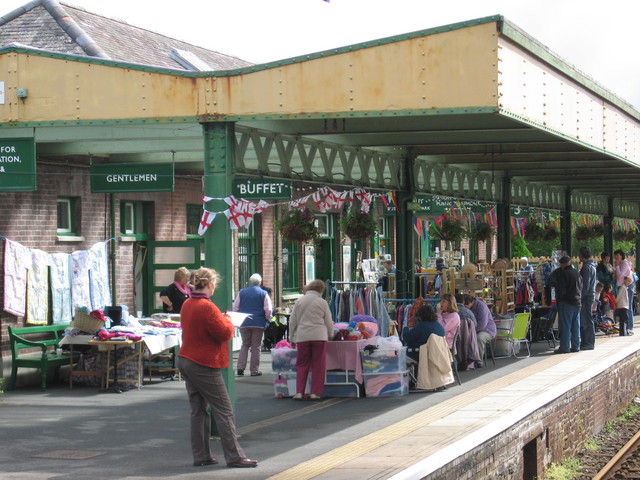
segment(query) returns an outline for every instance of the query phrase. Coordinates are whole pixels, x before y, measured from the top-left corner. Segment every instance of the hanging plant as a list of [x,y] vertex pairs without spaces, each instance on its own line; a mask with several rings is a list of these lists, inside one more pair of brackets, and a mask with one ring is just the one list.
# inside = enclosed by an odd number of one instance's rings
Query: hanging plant
[[494,235],[495,231],[489,223],[485,222],[479,222],[471,226],[468,232],[470,239],[476,242],[483,242],[488,240]]
[[578,226],[577,228],[576,226],[574,233],[576,240],[581,241],[586,241],[593,237],[593,231],[591,227],[587,226]]
[[626,232],[622,230],[615,230],[613,233],[613,239],[620,242],[625,241],[627,241],[627,232]]
[[371,213],[363,213],[357,208],[351,208],[347,214],[342,217],[339,221],[340,228],[346,236],[352,239],[361,239],[373,237],[378,228],[377,222],[376,221]]
[[544,227],[543,232],[543,240],[548,241],[552,241],[556,240],[559,236],[559,234],[558,230],[554,227],[548,225]]
[[302,209],[292,209],[284,213],[279,220],[274,221],[275,228],[277,229],[285,240],[293,242],[302,242],[315,241],[318,237],[318,229],[315,223],[315,218],[306,207]]
[[460,220],[454,219],[447,215],[443,215],[439,226],[437,225],[431,225],[430,230],[430,236],[435,239],[453,242],[454,244],[459,242],[466,234],[466,230]]
[[635,242],[636,240],[636,232],[632,231],[628,231],[630,232],[626,232],[625,238],[627,239],[625,241],[631,242]]
[[543,228],[537,222],[533,221],[529,221],[525,226],[525,238],[528,240],[539,240],[543,239]]
[[605,232],[604,225],[600,224],[596,224],[592,226],[592,235],[594,238],[597,237],[601,237],[603,236]]

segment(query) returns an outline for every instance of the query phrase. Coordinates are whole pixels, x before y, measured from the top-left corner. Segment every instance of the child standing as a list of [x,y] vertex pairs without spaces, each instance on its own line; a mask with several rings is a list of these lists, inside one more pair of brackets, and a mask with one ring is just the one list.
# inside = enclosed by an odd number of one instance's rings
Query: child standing
[[614,311],[616,310],[617,306],[616,302],[616,298],[612,291],[612,284],[605,284],[603,288],[601,296],[601,300],[603,308],[603,316],[609,318],[613,319],[614,315]]

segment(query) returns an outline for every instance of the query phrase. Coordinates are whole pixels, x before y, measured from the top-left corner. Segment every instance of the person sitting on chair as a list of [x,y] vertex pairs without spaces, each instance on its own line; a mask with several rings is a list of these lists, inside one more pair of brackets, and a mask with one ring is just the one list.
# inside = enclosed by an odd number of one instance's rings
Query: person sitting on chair
[[[463,299],[465,306],[473,312],[477,321],[476,330],[479,354],[482,359],[484,359],[486,345],[490,343],[496,336],[497,332],[497,328],[490,309],[483,301],[470,295],[464,295]],[[481,362],[476,362],[476,367],[484,367],[483,361]]]
[[457,304],[454,295],[447,293],[441,294],[441,299],[437,307],[438,321],[445,329],[445,336],[450,349],[452,348],[455,335],[460,325],[460,318],[458,312]]
[[405,328],[402,332],[402,339],[407,346],[407,355],[415,361],[419,361],[419,352],[420,346],[426,343],[431,334],[438,335],[444,337],[445,333],[444,327],[438,322],[437,316],[432,306],[427,304],[422,306],[417,310],[415,318],[416,324],[411,328]]

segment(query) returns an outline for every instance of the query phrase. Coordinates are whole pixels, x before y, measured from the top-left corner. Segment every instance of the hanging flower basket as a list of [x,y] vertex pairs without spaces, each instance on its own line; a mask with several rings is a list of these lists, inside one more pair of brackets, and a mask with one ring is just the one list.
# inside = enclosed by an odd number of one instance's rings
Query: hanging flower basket
[[559,232],[558,232],[557,228],[550,226],[545,226],[543,230],[543,240],[548,241],[552,241],[556,240],[559,236]]
[[617,230],[613,232],[613,239],[620,242],[625,241],[627,241],[627,232],[626,232],[622,230]]
[[600,224],[597,224],[592,226],[592,235],[594,238],[601,237],[603,236],[605,232],[604,225]]
[[528,240],[539,240],[543,239],[544,232],[542,226],[534,221],[529,221],[525,226],[525,238]]
[[626,232],[626,239],[625,241],[631,242],[635,242],[636,240],[636,236],[637,236],[636,232],[630,231],[628,232]]
[[340,229],[351,239],[363,239],[373,237],[378,228],[377,222],[376,221],[371,213],[364,213],[356,208],[351,208],[351,210],[339,220]]
[[284,213],[279,220],[274,220],[275,227],[280,233],[285,240],[293,242],[306,242],[317,239],[318,235],[318,229],[315,223],[315,218],[306,207],[302,209],[293,209]]
[[585,226],[579,226],[575,228],[575,232],[574,233],[576,240],[581,241],[585,241],[590,239],[593,235],[593,231],[591,227]]
[[460,220],[454,219],[444,214],[439,226],[433,224],[430,228],[430,236],[437,240],[442,240],[451,242],[455,244],[459,242],[466,235],[466,231]]
[[494,230],[490,224],[486,222],[480,222],[471,226],[468,232],[469,238],[476,242],[484,242],[490,239],[494,234]]

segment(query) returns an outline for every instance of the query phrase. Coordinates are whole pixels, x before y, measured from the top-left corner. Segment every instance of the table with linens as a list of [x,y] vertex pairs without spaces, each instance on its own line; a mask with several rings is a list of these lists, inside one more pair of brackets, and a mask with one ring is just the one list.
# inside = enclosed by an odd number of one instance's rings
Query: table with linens
[[142,355],[144,350],[148,351],[150,356],[156,355],[160,353],[181,346],[181,331],[171,333],[151,335],[144,333],[139,341],[113,340],[101,341],[92,335],[67,335],[58,343],[62,347],[68,346],[72,354],[75,346],[96,346],[100,352],[106,352],[108,358],[106,364],[102,361],[99,370],[93,371],[79,371],[71,369],[69,385],[72,389],[74,376],[100,376],[102,388],[109,388],[109,382],[115,380],[119,382],[132,381],[124,379],[118,379],[114,371],[114,379],[110,378],[110,372],[115,368],[110,364],[112,350],[114,355],[118,347],[133,347],[134,352],[117,361],[117,366],[132,360],[136,360],[138,367],[137,381],[139,390],[142,379]]

